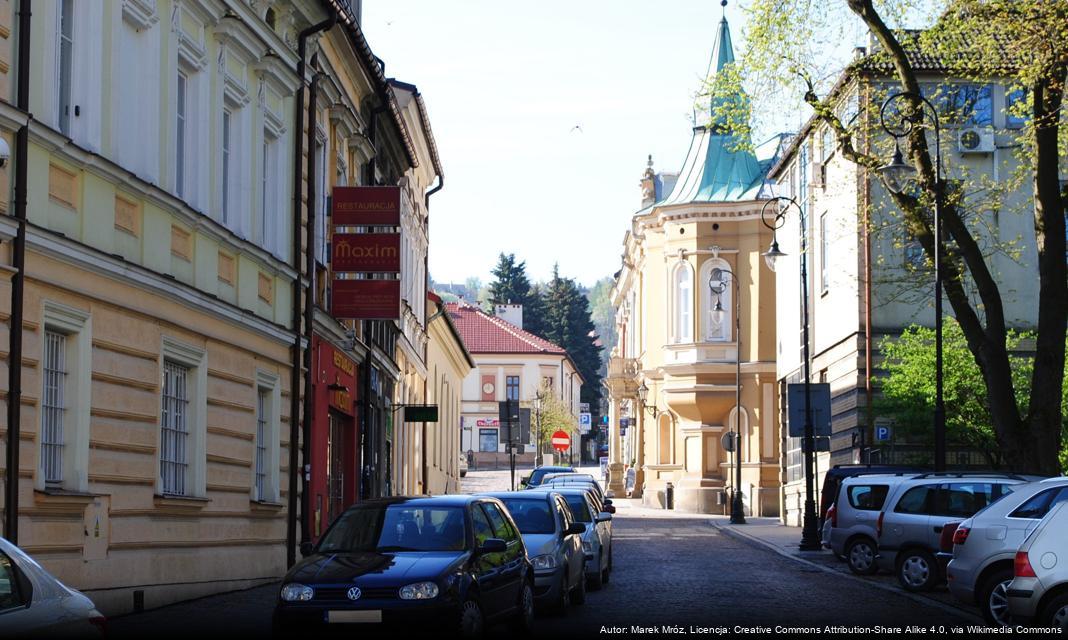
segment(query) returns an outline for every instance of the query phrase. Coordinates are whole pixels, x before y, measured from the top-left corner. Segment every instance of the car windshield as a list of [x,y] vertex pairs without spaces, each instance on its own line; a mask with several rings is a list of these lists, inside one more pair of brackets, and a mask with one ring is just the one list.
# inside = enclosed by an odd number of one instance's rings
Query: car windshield
[[528,499],[503,499],[505,504],[522,534],[550,534],[555,532],[555,523],[548,503],[543,499],[532,500]]
[[318,550],[325,553],[348,552],[460,551],[466,548],[466,538],[463,509],[459,507],[413,506],[403,504],[362,506],[349,510],[342,514],[321,541]]
[[592,517],[587,504],[585,495],[565,495],[564,498],[571,509],[576,521],[584,523],[588,523],[592,521]]

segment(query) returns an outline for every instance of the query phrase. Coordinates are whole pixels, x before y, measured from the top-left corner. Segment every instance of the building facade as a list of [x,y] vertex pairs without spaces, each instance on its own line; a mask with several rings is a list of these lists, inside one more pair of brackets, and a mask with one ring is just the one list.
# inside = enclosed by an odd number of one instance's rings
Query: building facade
[[577,429],[583,378],[564,349],[522,329],[522,305],[498,305],[497,315],[491,316],[475,306],[461,302],[447,304],[448,311],[475,363],[475,368],[464,378],[462,394],[462,451],[470,454],[476,466],[507,466],[509,462],[506,431],[501,427],[499,403],[509,400],[518,402],[521,408],[530,410],[530,431],[524,429],[517,439],[525,446],[516,459],[520,464],[533,464],[536,458],[535,445],[538,441],[538,394],[549,390],[567,407],[574,419],[571,448],[568,459],[579,457]]
[[[666,507],[666,488],[672,484],[676,510],[725,513],[728,487],[733,488],[732,457],[723,447],[723,434],[736,428],[741,434],[742,493],[747,514],[778,514],[778,403],[775,391],[775,283],[760,257],[772,234],[761,222],[760,211],[766,199],[765,175],[779,149],[779,137],[751,152],[738,145],[728,132],[726,108],[713,100],[707,122],[695,126],[690,151],[679,174],[656,174],[650,165],[642,179],[643,208],[634,215],[624,241],[623,265],[612,293],[617,313],[618,340],[608,366],[610,491],[619,496],[626,488],[626,470],[633,469],[633,493],[650,506]],[[720,23],[710,70],[718,74],[734,60],[729,28],[725,18]]]

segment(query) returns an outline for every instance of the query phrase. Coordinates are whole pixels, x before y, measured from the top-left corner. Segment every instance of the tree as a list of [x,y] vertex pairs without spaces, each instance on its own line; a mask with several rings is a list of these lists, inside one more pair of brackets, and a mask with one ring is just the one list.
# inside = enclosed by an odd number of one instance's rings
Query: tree
[[[754,100],[784,100],[794,91],[811,108],[817,121],[830,127],[841,155],[871,172],[886,162],[889,141],[878,132],[880,93],[858,103],[860,118],[843,118],[842,95],[830,86],[837,74],[827,73],[829,42],[840,41],[850,13],[861,21],[878,44],[877,52],[849,66],[848,73],[869,78],[890,77],[891,90],[921,94],[918,67],[935,59],[949,76],[1001,81],[1024,92],[1017,109],[1028,119],[1016,136],[1016,153],[1024,168],[1012,179],[1034,195],[1028,206],[1037,244],[1038,302],[1035,353],[1025,402],[1020,403],[1020,381],[1014,377],[1004,293],[989,257],[1000,249],[959,195],[969,190],[952,188],[949,180],[938,182],[926,126],[913,127],[903,151],[917,172],[917,191],[890,195],[905,227],[917,239],[929,261],[935,252],[931,203],[942,197],[945,240],[939,249],[945,272],[945,294],[981,376],[994,438],[1009,467],[1054,475],[1060,469],[1066,325],[1068,318],[1068,280],[1066,276],[1065,208],[1068,192],[1059,182],[1068,152],[1068,135],[1063,106],[1065,82],[1068,77],[1068,0],[899,0],[893,3],[858,0],[813,3],[805,0],[753,0],[746,49],[730,72],[716,78],[710,89],[713,98],[740,92],[743,72]],[[740,132],[748,125],[749,102],[737,101],[738,111],[729,119]],[[922,31],[906,30],[907,21],[923,15],[930,17],[931,27]],[[922,105],[909,101],[900,115],[915,119]],[[986,197],[996,197],[998,185],[984,185]],[[1002,196],[1015,187],[1011,177],[1001,186]]]
[[591,310],[591,317],[597,333],[600,338],[602,345],[609,345],[602,348],[600,373],[602,377],[606,374],[607,362],[611,346],[615,345],[617,341],[615,310],[611,301],[611,293],[615,285],[615,280],[609,276],[597,281],[587,294]]
[[544,287],[542,296],[544,304],[542,337],[564,348],[571,357],[584,380],[581,396],[582,401],[597,407],[601,396],[600,355],[601,347],[596,344],[597,337],[587,298],[572,279],[561,277],[558,265],[554,265],[552,278]]
[[570,408],[559,396],[553,386],[544,380],[538,393],[541,399],[539,405],[535,407],[535,415],[531,417],[535,422],[535,438],[543,449],[549,444],[553,433],[557,431],[564,431],[573,437],[578,431],[575,417],[571,412]]
[[493,304],[525,304],[530,294],[531,286],[525,270],[525,262],[517,260],[515,254],[507,254],[501,253],[496,266],[491,273],[497,278],[489,284],[490,300]]

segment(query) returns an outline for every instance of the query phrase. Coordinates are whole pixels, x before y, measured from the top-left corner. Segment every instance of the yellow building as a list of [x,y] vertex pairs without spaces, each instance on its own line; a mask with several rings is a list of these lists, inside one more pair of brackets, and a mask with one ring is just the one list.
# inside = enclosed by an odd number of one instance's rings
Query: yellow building
[[[679,174],[654,174],[651,163],[642,180],[643,208],[634,215],[624,241],[623,265],[612,293],[617,312],[619,342],[613,350],[605,383],[609,393],[610,429],[610,491],[619,496],[627,489],[627,468],[633,469],[633,494],[652,506],[666,507],[668,484],[673,489],[674,509],[723,514],[727,509],[726,490],[735,485],[730,465],[734,457],[723,448],[724,434],[736,428],[741,435],[742,494],[746,514],[777,515],[779,500],[779,438],[775,368],[775,284],[760,255],[769,244],[772,232],[761,223],[760,210],[766,199],[765,175],[779,147],[779,137],[752,152],[740,147],[727,133],[725,104],[713,101],[707,123],[696,125],[689,153]],[[734,61],[729,29],[725,18],[721,23],[710,69],[718,72]]]
[[476,365],[444,303],[436,294],[430,293],[428,297],[431,314],[428,320],[429,339],[427,357],[428,382],[427,402],[438,407],[439,421],[424,425],[414,451],[409,454],[412,460],[418,461],[422,478],[420,482],[421,492],[427,494],[460,493],[459,458],[461,454],[461,411],[463,404],[463,383]]

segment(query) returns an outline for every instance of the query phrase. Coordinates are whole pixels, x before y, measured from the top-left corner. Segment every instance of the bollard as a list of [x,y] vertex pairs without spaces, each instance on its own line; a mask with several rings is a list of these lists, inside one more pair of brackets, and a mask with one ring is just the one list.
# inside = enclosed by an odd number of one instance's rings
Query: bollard
[[674,488],[673,483],[667,481],[665,489],[665,499],[666,509],[673,510],[674,506]]

